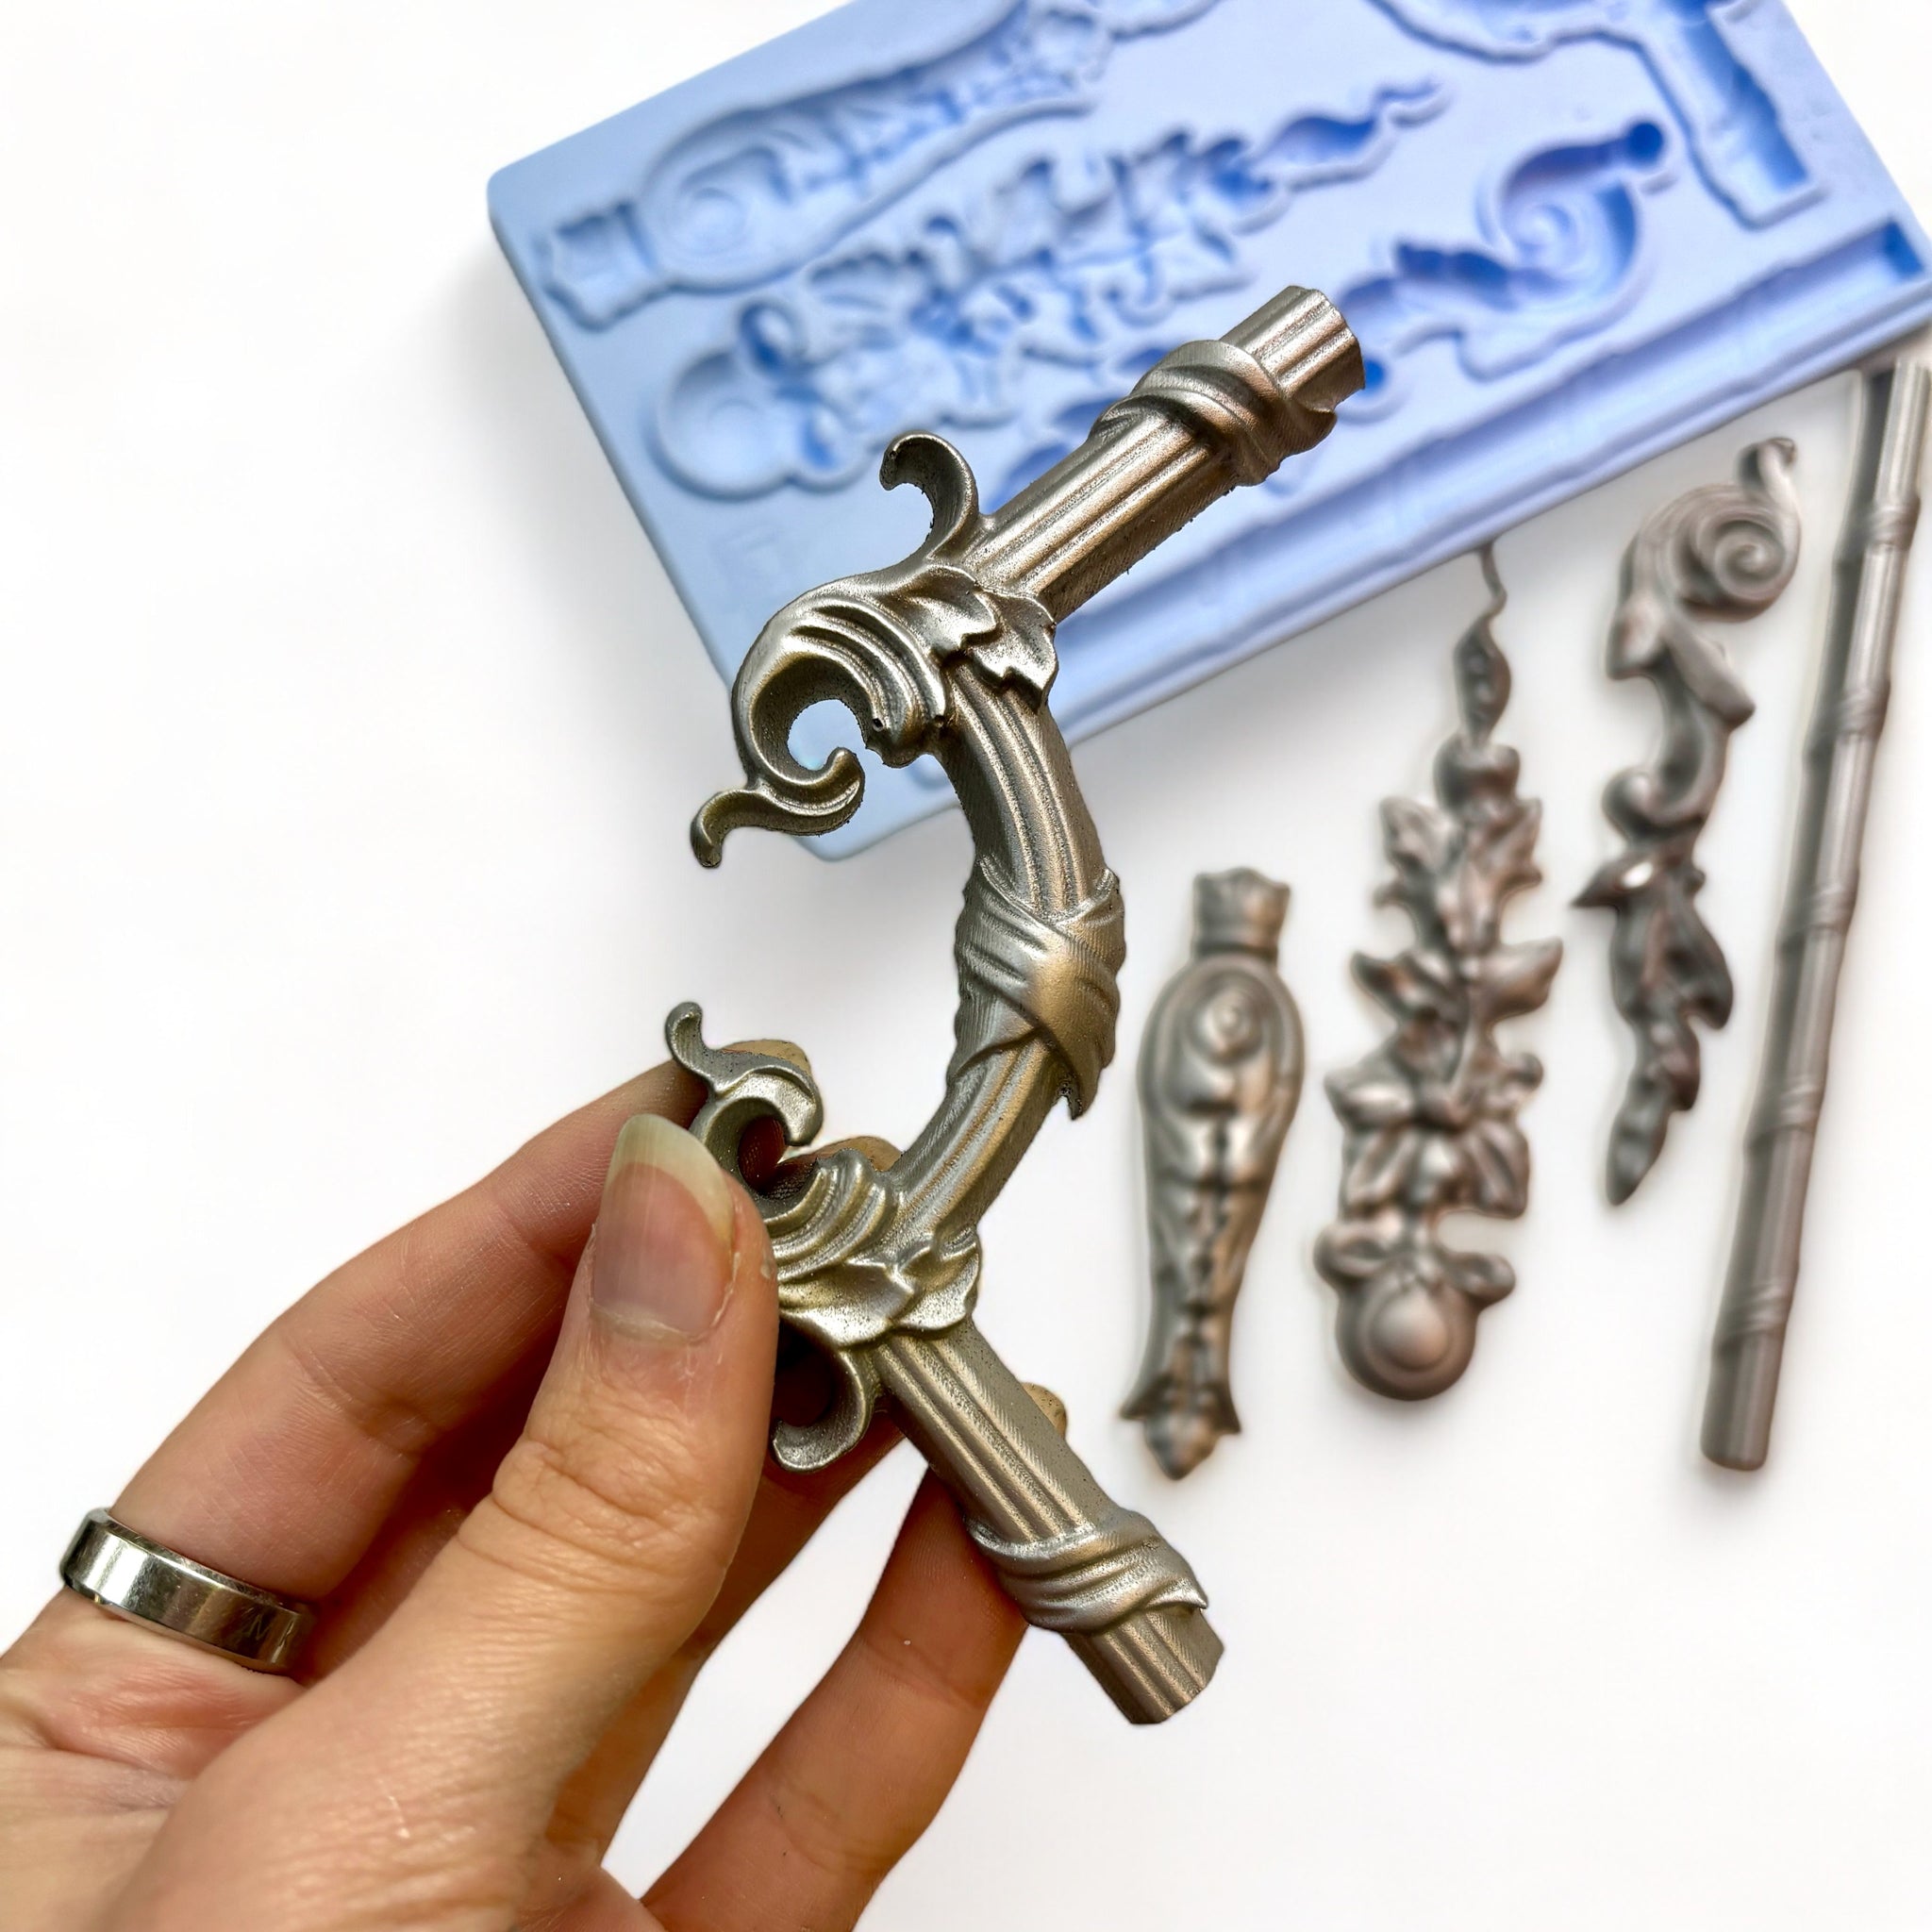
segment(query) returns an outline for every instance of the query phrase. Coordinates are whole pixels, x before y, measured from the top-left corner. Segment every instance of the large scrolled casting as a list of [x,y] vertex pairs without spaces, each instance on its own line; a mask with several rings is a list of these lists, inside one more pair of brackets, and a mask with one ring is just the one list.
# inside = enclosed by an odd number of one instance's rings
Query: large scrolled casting
[[[1121,1709],[1139,1723],[1164,1719],[1205,1687],[1220,1652],[1194,1574],[1157,1533],[1108,1499],[1032,1396],[987,1346],[971,1317],[980,1269],[977,1225],[1057,1102],[1085,1108],[1112,1053],[1124,943],[1120,895],[1049,708],[1057,623],[1217,499],[1322,439],[1363,374],[1356,339],[1324,296],[1287,290],[1218,343],[1183,345],[1103,414],[1085,444],[988,516],[967,463],[938,436],[903,436],[885,455],[883,483],[913,482],[934,507],[928,538],[903,562],[825,585],[787,606],[766,625],[738,674],[732,717],[745,782],[705,806],[691,834],[701,861],[717,864],[725,836],[741,825],[812,834],[844,824],[861,800],[862,768],[847,749],[808,769],[790,752],[790,728],[806,706],[833,698],[852,711],[863,743],[891,765],[931,754],[958,791],[977,852],[955,942],[961,998],[943,1093],[932,1119],[889,1166],[852,1147],[788,1164],[788,1182],[761,1202],[777,1261],[781,1311],[833,1360],[841,1387],[831,1411],[815,1424],[775,1431],[774,1452],[792,1468],[821,1467],[858,1440],[880,1395],[959,1499],[974,1535],[1030,1619],[1062,1630]],[[735,1162],[754,1071],[707,1048],[688,1016],[674,1025],[673,1049],[715,1095],[694,1126],[723,1160]],[[775,1058],[763,1064],[790,1145],[805,1139],[795,1092],[809,1072]]]

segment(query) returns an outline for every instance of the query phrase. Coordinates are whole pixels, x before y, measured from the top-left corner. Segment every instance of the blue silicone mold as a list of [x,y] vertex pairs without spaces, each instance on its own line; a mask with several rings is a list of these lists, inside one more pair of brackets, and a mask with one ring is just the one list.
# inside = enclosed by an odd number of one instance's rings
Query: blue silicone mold
[[[1211,510],[1062,626],[1055,710],[1071,738],[1122,718],[1668,445],[1849,359],[1932,316],[1927,242],[1784,9],[1772,0],[858,0],[849,6],[502,171],[490,185],[496,231],[720,670],[727,678],[772,611],[813,584],[901,557],[924,535],[924,505],[877,487],[877,456],[900,429],[931,426],[959,443],[992,506],[1078,441],[1099,408],[1180,340],[1221,333],[1282,283],[1329,292],[1363,341],[1371,379],[1324,446]],[[867,803],[822,849],[847,852],[948,801],[937,773],[886,771],[870,758]],[[808,754],[850,734],[808,714],[798,734]]]

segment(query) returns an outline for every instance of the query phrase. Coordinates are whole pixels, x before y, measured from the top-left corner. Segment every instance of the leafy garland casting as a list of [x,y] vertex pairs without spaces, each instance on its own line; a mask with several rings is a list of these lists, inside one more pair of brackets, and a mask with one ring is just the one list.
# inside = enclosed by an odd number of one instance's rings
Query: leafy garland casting
[[1491,601],[1455,647],[1455,678],[1462,729],[1440,750],[1435,770],[1440,808],[1394,797],[1382,804],[1384,847],[1395,873],[1376,899],[1401,906],[1415,923],[1416,942],[1392,960],[1356,955],[1354,976],[1397,1023],[1393,1035],[1363,1061],[1326,1082],[1331,1102],[1346,1131],[1339,1217],[1317,1241],[1316,1267],[1341,1293],[1337,1337],[1349,1370],[1371,1390],[1406,1400],[1436,1395],[1456,1381],[1471,1359],[1477,1315],[1515,1286],[1506,1258],[1451,1248],[1440,1239],[1440,1221],[1460,1210],[1513,1219],[1525,1208],[1531,1159],[1515,1117],[1542,1076],[1535,1056],[1502,1052],[1492,1035],[1497,1024],[1542,1006],[1562,955],[1559,940],[1505,944],[1500,926],[1507,899],[1541,878],[1532,856],[1541,822],[1541,805],[1518,796],[1519,754],[1491,741],[1510,691],[1510,672],[1490,627],[1507,599],[1487,548],[1481,560]]

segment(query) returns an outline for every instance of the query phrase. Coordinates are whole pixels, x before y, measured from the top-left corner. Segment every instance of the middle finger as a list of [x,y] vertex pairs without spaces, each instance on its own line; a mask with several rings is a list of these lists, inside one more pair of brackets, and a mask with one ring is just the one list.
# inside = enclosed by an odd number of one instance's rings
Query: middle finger
[[831,1467],[804,1475],[786,1471],[769,1457],[744,1538],[719,1597],[681,1651],[640,1691],[560,1794],[549,1835],[552,1844],[586,1875],[599,1864],[693,1685],[717,1646],[804,1547],[837,1505],[900,1439],[897,1429],[881,1417],[859,1444]]

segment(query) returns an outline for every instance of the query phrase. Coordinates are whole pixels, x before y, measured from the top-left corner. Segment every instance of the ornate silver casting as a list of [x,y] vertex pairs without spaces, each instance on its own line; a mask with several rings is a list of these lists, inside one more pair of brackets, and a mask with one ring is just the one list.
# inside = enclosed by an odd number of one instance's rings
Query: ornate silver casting
[[[981,514],[972,471],[952,445],[927,433],[902,436],[885,454],[882,481],[914,483],[933,505],[932,532],[906,561],[812,591],[776,613],[752,646],[733,688],[734,730],[747,782],[705,805],[691,829],[699,859],[715,865],[727,832],[745,825],[806,834],[836,828],[858,808],[863,770],[846,748],[811,770],[792,758],[788,734],[804,708],[831,697],[851,708],[865,744],[892,766],[933,754],[959,795],[977,852],[955,941],[961,996],[943,1098],[929,1123],[890,1164],[853,1145],[793,1160],[763,1197],[786,1320],[824,1352],[837,1373],[839,1397],[814,1424],[775,1428],[774,1454],[791,1469],[823,1467],[858,1441],[880,1396],[960,1502],[969,1528],[1030,1621],[1062,1632],[1129,1719],[1156,1723],[1191,1701],[1221,1654],[1194,1574],[1149,1524],[1113,1503],[974,1324],[979,1222],[1058,1099],[1084,1110],[1112,1053],[1123,943],[1121,899],[1048,705],[1058,622],[1236,485],[1257,482],[1330,430],[1334,407],[1364,380],[1357,341],[1325,297],[1291,288],[1221,341],[1184,344],[1102,414],[1082,446],[992,514]],[[818,1132],[821,1108],[808,1068],[767,1054],[715,1054],[702,1044],[696,1008],[682,1008],[668,1026],[674,1052],[711,1094],[693,1128],[728,1165],[747,1123],[769,1116],[797,1148]]]
[[1241,1430],[1228,1379],[1232,1314],[1284,1141],[1299,1100],[1305,1067],[1299,1011],[1275,968],[1290,889],[1246,868],[1195,878],[1193,958],[1162,990],[1149,1022],[1139,1062],[1155,1309],[1142,1368],[1122,1415],[1143,1421],[1148,1444],[1170,1477],[1184,1477],[1210,1453],[1221,1436]]
[[1855,484],[1840,541],[1816,711],[1806,753],[1806,779],[1773,990],[1770,1029],[1746,1153],[1744,1183],[1728,1273],[1716,1329],[1703,1434],[1703,1452],[1715,1462],[1743,1471],[1760,1468],[1766,1457],[1785,1339],[1799,1271],[1805,1202],[1826,1078],[1840,970],[1857,892],[1859,859],[1877,744],[1885,718],[1900,598],[1920,506],[1919,482],[1932,378],[1918,360],[1905,359],[1866,376]]
[[1664,739],[1656,762],[1619,774],[1605,791],[1604,810],[1629,843],[1598,872],[1574,902],[1615,913],[1610,960],[1614,1002],[1636,1036],[1638,1058],[1613,1127],[1607,1161],[1607,1193],[1614,1204],[1627,1200],[1659,1156],[1672,1116],[1695,1105],[1702,1064],[1692,1020],[1722,1029],[1732,1011],[1733,987],[1724,956],[1693,903],[1706,878],[1692,857],[1724,776],[1729,738],[1755,711],[1720,639],[1697,620],[1739,622],[1765,611],[1786,589],[1798,558],[1800,518],[1788,473],[1796,453],[1789,441],[1772,440],[1743,451],[1735,483],[1707,485],[1679,496],[1646,519],[1624,558],[1623,596],[1609,635],[1608,672],[1613,678],[1649,677],[1664,710]]
[[1339,1217],[1317,1241],[1316,1267],[1341,1293],[1337,1335],[1346,1365],[1371,1390],[1406,1400],[1437,1395],[1459,1377],[1472,1356],[1478,1314],[1515,1286],[1507,1259],[1448,1247],[1438,1232],[1443,1216],[1463,1210],[1513,1219],[1526,1207],[1530,1151],[1515,1118],[1543,1072],[1534,1055],[1503,1053],[1492,1037],[1495,1024],[1542,1006],[1562,955],[1559,940],[1505,944],[1500,926],[1507,899],[1541,878],[1533,859],[1541,805],[1518,797],[1519,755],[1491,739],[1509,696],[1510,672],[1490,628],[1507,598],[1486,548],[1481,560],[1491,601],[1457,644],[1454,672],[1462,728],[1440,750],[1435,770],[1440,808],[1391,797],[1382,807],[1385,849],[1395,874],[1376,898],[1401,906],[1414,922],[1417,942],[1393,960],[1355,956],[1356,979],[1396,1021],[1396,1030],[1379,1049],[1326,1085],[1346,1134]]

